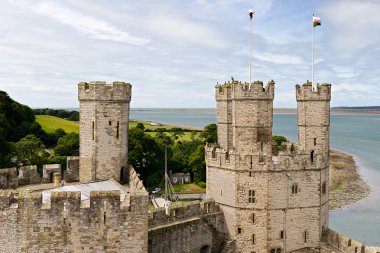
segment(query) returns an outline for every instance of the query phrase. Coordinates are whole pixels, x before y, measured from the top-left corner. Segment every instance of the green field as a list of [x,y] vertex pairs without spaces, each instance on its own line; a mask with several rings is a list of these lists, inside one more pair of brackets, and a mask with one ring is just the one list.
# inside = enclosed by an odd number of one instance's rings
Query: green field
[[[60,118],[54,116],[44,115],[36,115],[36,120],[42,127],[46,132],[51,133],[55,131],[56,129],[61,128],[65,130],[68,133],[72,132],[79,133],[79,123]],[[152,126],[149,122],[143,121],[130,121],[129,127],[135,127],[140,122],[144,124],[145,129],[154,130],[158,128],[164,128],[169,129],[177,126],[172,125]],[[185,141],[191,140],[191,132],[185,132],[185,135],[178,138],[178,140]],[[153,137],[156,135],[156,132],[145,132]],[[180,128],[192,130],[199,130],[197,129],[184,127],[180,127]],[[196,138],[199,136],[200,132],[196,132],[195,137]],[[166,132],[167,135],[171,136],[171,132]]]
[[36,120],[41,126],[45,132],[49,133],[53,133],[56,129],[61,128],[67,133],[76,132],[74,133],[79,133],[79,123],[77,122],[71,121],[53,116],[45,115],[36,115]]

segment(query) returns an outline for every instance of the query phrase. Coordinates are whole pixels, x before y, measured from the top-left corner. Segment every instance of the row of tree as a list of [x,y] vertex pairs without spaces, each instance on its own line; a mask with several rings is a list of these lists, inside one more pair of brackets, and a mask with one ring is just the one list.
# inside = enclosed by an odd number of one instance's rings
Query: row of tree
[[65,119],[72,121],[79,121],[79,112],[75,110],[56,109],[44,108],[40,108],[38,109],[34,109],[34,114],[37,115],[48,115],[57,117]]
[[206,142],[216,142],[217,135],[215,124],[211,124],[205,127],[204,131],[198,137],[192,136],[191,140],[185,141],[181,141],[171,132],[157,131],[154,137],[144,132],[144,128],[143,124],[137,124],[137,126],[129,130],[129,140],[128,145],[129,153],[128,155],[130,163],[140,175],[146,186],[151,187],[159,186],[163,182],[164,164],[164,157],[165,147],[167,147],[168,167],[173,173],[178,172],[188,172],[192,174],[195,181],[201,186],[205,186],[206,172],[204,146]]

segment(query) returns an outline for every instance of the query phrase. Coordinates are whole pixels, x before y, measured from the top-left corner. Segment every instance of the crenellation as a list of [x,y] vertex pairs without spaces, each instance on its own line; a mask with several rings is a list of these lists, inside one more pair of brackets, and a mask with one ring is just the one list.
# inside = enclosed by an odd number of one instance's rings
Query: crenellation
[[78,85],[78,99],[81,101],[123,101],[130,102],[131,98],[131,93],[132,87],[130,83],[120,82],[113,82],[112,84],[108,84],[102,81],[95,81],[90,83],[86,82],[80,82]]
[[330,101],[331,99],[331,84],[324,83],[320,84],[318,82],[317,86],[317,90],[313,91],[311,82],[307,82],[302,85],[302,86],[297,84],[296,87],[296,97],[297,101]]

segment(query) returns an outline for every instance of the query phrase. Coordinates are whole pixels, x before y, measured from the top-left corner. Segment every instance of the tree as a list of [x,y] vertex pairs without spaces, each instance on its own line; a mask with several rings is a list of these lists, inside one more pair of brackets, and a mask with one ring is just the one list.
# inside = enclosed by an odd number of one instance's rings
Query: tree
[[138,122],[136,126],[136,128],[143,130],[145,129],[145,127],[143,123],[139,122]]
[[203,131],[200,135],[200,137],[204,139],[205,142],[210,143],[216,143],[217,141],[217,125],[215,124],[210,124],[206,126],[205,126]]
[[63,136],[59,138],[57,142],[57,146],[54,149],[54,151],[55,155],[60,156],[75,156],[79,155],[79,134],[77,133],[70,133],[68,134]]
[[171,128],[169,131],[174,139],[176,140],[180,137],[184,135],[185,135],[184,130],[181,128],[177,128],[177,127],[175,128]]
[[70,117],[69,115],[68,120],[73,121],[79,121],[79,116],[80,116],[78,111],[71,111],[70,113]]
[[205,182],[206,180],[206,172],[205,153],[205,149],[204,145],[199,145],[196,149],[191,155],[189,158],[189,165],[192,169],[192,170],[195,175],[195,179],[194,177],[195,182]]
[[44,161],[46,158],[46,153],[44,152],[45,146],[40,139],[35,136],[31,134],[23,138],[14,145],[15,158],[17,162],[18,165],[22,164],[23,165],[42,165]]
[[164,163],[164,151],[162,147],[158,143],[155,139],[148,135],[141,129],[134,127],[129,130],[128,151],[128,159],[130,163],[141,176],[145,183],[149,182],[149,186],[158,185],[163,175]]

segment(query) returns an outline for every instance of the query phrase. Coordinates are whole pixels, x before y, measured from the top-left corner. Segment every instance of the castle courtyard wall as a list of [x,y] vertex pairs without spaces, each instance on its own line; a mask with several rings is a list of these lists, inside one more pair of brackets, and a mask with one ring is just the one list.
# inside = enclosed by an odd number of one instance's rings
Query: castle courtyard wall
[[0,221],[2,225],[0,232],[0,252],[8,252],[12,253],[25,252],[31,253],[40,252],[147,252],[148,225],[147,202],[147,194],[143,192],[136,192],[129,196],[128,201],[120,201],[120,193],[116,191],[105,191],[91,192],[89,203],[81,203],[79,192],[54,192],[51,196],[51,202],[47,204],[42,204],[42,193],[19,192],[17,200],[10,191],[1,191],[0,196]]

